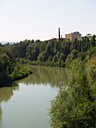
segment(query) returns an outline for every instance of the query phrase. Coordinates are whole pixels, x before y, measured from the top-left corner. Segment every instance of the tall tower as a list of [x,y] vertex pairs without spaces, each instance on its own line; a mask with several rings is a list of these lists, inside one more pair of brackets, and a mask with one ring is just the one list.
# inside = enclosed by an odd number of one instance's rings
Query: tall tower
[[60,39],[60,28],[58,28],[58,39]]

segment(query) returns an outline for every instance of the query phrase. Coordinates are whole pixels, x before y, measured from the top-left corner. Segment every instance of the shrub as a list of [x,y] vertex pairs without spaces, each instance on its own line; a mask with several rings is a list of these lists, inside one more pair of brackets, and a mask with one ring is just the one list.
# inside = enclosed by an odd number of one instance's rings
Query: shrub
[[[74,75],[70,84],[70,86],[66,87],[64,87],[60,88],[59,94],[57,96],[52,102],[52,106],[50,111],[51,119],[51,127],[54,128],[95,128],[96,126],[96,84],[95,84],[89,81],[86,75],[86,73],[83,68],[79,68],[78,73],[79,74]],[[94,90],[93,88],[94,86]]]

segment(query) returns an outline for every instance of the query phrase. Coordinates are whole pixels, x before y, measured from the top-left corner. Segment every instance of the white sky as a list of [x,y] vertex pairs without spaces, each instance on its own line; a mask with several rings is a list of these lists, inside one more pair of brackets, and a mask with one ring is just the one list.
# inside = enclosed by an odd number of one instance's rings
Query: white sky
[[26,39],[38,39],[43,40],[52,38],[58,36],[58,27],[62,28],[61,29],[61,33],[63,36],[67,33],[78,31],[84,35],[88,33],[95,34],[96,34],[96,0],[0,0],[0,41],[10,41],[15,42],[20,41]]

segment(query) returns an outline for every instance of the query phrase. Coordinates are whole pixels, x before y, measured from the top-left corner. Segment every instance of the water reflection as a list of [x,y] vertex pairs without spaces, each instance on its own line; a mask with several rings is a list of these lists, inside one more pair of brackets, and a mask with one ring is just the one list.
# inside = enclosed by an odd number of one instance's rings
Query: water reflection
[[17,90],[18,88],[18,86],[14,86],[16,87],[8,87],[0,88],[0,103],[4,101],[5,102],[6,102],[10,99],[13,94],[14,90]]
[[[14,90],[17,90],[18,88],[18,86],[14,86],[16,87],[8,87],[0,88],[0,125],[1,125],[2,119],[2,110],[1,106],[2,102],[6,102],[13,96],[14,92]],[[1,126],[0,126],[0,127],[1,127]]]
[[[0,122],[1,122],[2,116],[2,112],[1,105],[0,103]],[[0,124],[1,124],[1,123],[0,123]]]
[[54,86],[58,86],[61,81],[62,83],[63,81],[64,85],[68,85],[69,80],[68,71],[68,70],[61,68],[47,67],[37,66],[39,67],[35,66],[37,67],[32,67],[33,74],[26,78],[22,80],[24,81],[21,80],[20,82],[26,83],[27,85],[31,84],[35,84],[33,85],[38,84],[45,84],[43,85],[49,84],[54,87]]

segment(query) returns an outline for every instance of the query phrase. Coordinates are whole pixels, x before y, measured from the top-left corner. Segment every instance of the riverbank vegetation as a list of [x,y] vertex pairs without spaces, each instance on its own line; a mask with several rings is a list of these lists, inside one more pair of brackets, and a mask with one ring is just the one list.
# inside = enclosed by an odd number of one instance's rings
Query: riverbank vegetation
[[[87,46],[92,43],[91,47],[87,47],[83,49],[84,50],[80,52],[76,52],[74,55],[72,51],[67,57],[67,60],[65,61],[66,65],[66,67],[70,68],[72,72],[72,78],[69,85],[65,87],[63,86],[64,85],[60,86],[60,90],[59,93],[56,98],[52,101],[51,106],[50,114],[51,118],[51,123],[50,123],[52,128],[95,128],[96,126],[96,42],[94,39],[94,46],[91,40],[88,43],[88,39],[85,44],[85,46]],[[74,57],[75,55],[75,59]]]
[[13,81],[18,80],[27,76],[31,73],[32,73],[31,69],[28,68],[21,64],[16,61],[14,57],[11,53],[12,52],[10,52],[5,48],[3,47],[5,46],[0,46],[0,87],[2,87],[8,85],[13,82]]
[[[28,70],[30,69],[25,68],[24,64],[37,65],[50,66],[69,67],[70,67],[70,63],[71,63],[76,59],[80,62],[86,63],[88,61],[92,60],[93,57],[95,60],[96,52],[96,39],[94,34],[92,37],[82,37],[82,39],[80,40],[76,40],[72,41],[64,39],[59,39],[59,40],[54,38],[54,39],[44,41],[36,40],[37,41],[32,40],[28,40],[20,41],[19,43],[11,44],[0,45],[0,79],[1,85],[4,81],[4,83],[8,83],[8,81],[13,81],[24,77],[31,73],[32,72]],[[22,65],[23,63],[23,67]]]
[[65,87],[64,86],[60,87],[60,89],[59,93],[55,99],[56,100],[53,100],[51,104],[52,106],[50,111],[51,119],[51,127],[54,128],[95,128],[96,126],[96,61],[91,65],[88,67],[87,68],[85,64],[79,63],[76,59],[74,63],[73,61],[74,66],[72,65],[73,76],[69,86]]

